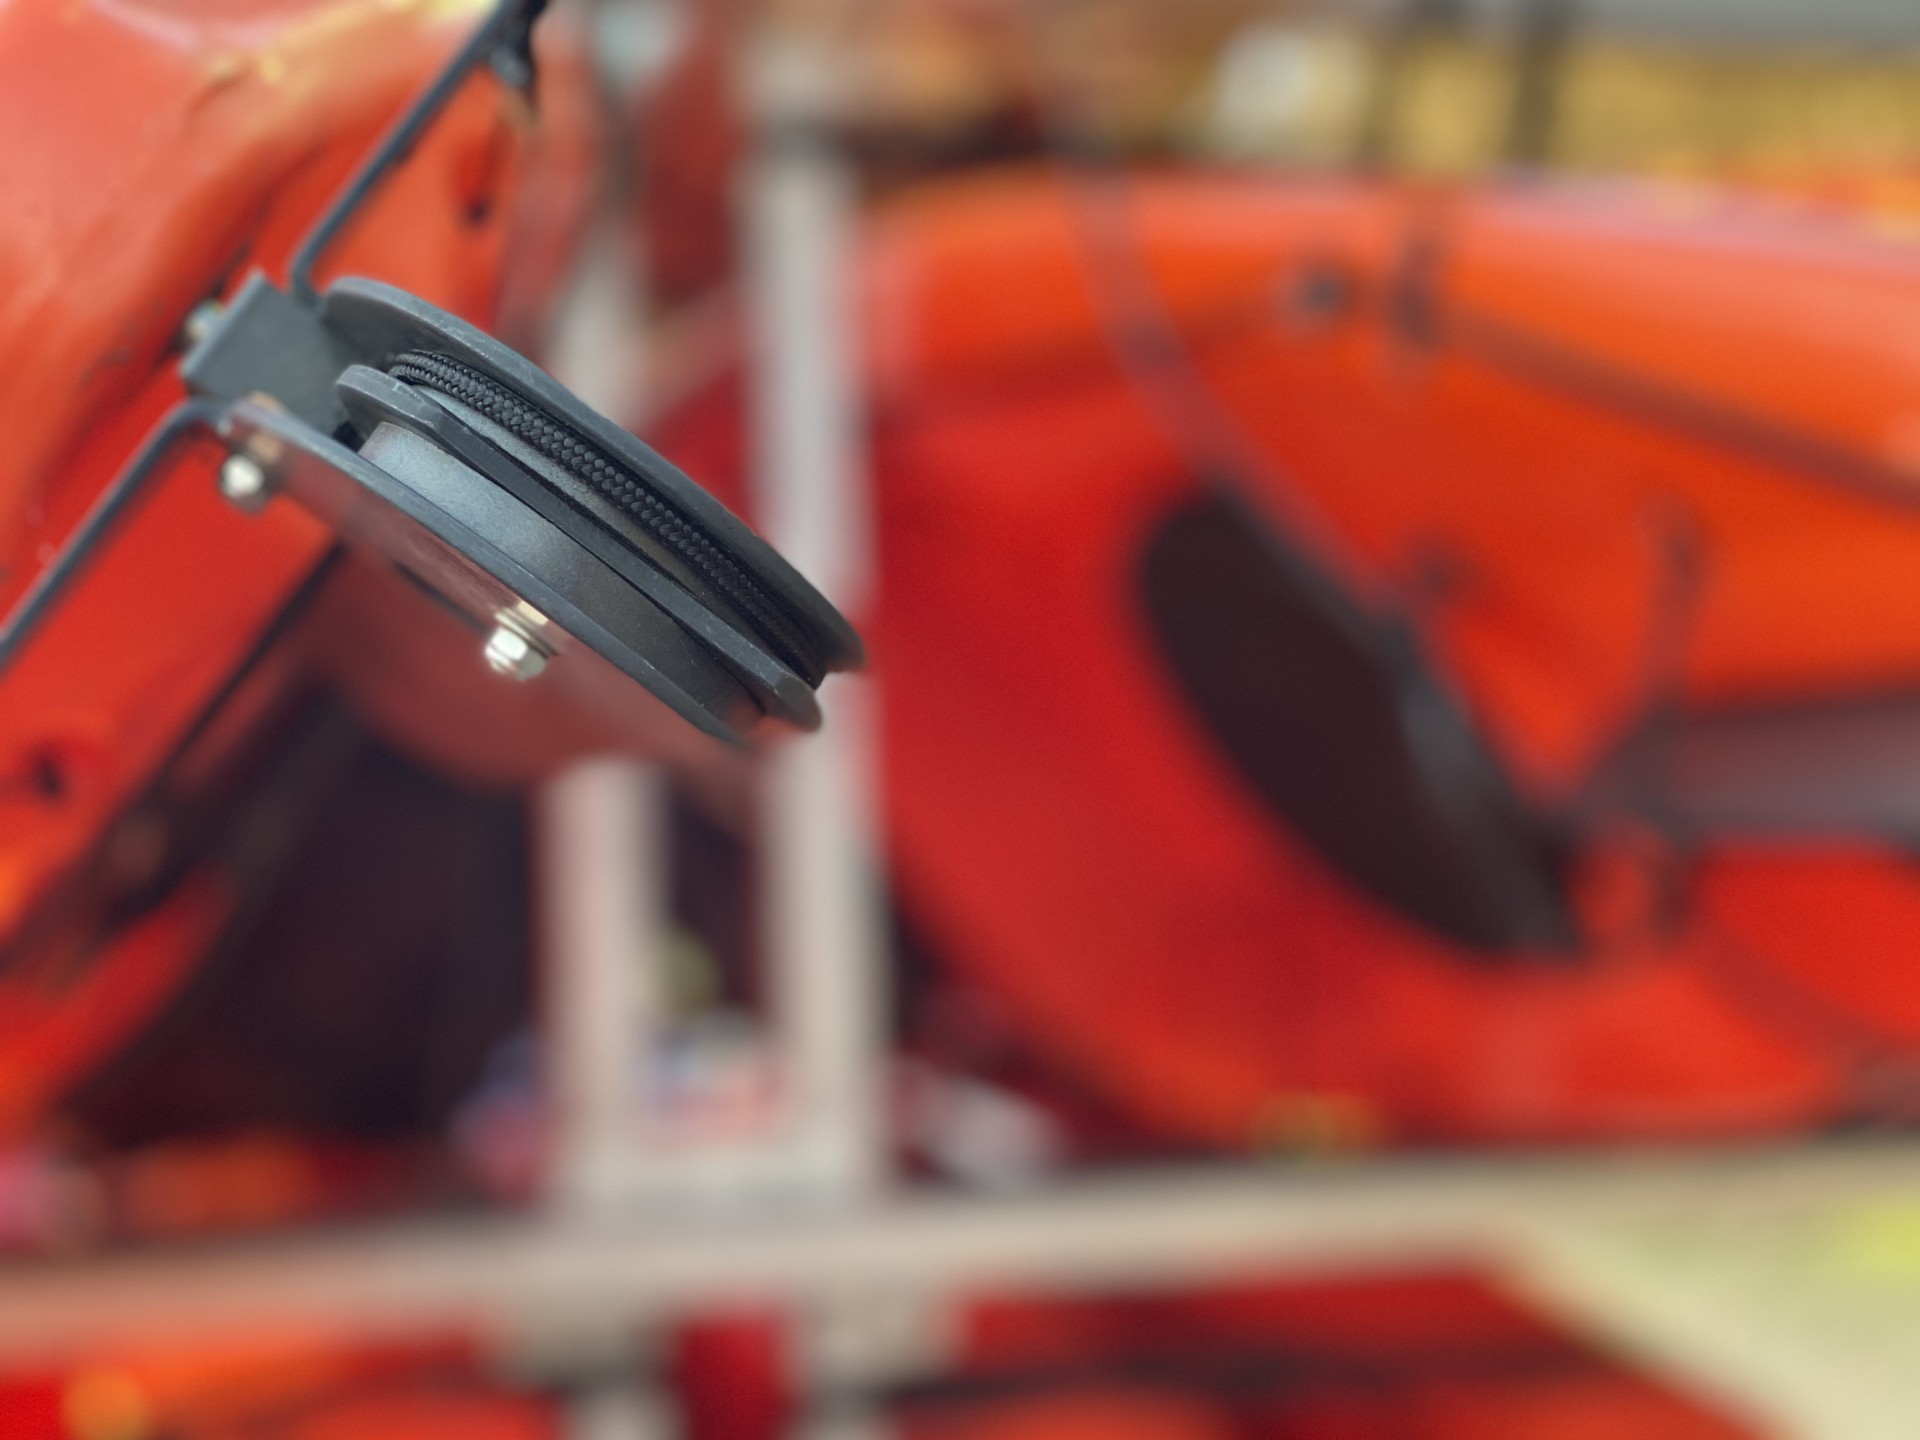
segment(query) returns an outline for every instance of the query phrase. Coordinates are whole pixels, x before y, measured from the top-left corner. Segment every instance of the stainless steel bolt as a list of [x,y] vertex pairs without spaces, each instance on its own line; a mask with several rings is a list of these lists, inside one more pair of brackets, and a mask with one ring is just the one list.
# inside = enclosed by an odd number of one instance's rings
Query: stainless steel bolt
[[268,477],[260,463],[248,455],[237,453],[228,456],[220,468],[219,487],[223,496],[235,504],[244,507],[255,506],[263,501],[267,493]]
[[545,669],[548,654],[518,627],[503,620],[497,624],[488,637],[483,652],[487,664],[497,673],[518,682],[530,681]]
[[216,299],[206,299],[194,306],[183,323],[182,338],[188,348],[198,346],[211,335],[225,313],[226,306]]

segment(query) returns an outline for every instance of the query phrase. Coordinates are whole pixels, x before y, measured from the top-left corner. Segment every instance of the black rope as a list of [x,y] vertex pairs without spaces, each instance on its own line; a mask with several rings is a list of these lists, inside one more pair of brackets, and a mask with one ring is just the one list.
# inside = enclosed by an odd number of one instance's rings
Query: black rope
[[388,367],[394,378],[441,393],[490,420],[586,485],[710,584],[809,685],[817,685],[826,673],[820,644],[737,559],[642,477],[579,432],[493,378],[450,356],[416,351],[403,354]]

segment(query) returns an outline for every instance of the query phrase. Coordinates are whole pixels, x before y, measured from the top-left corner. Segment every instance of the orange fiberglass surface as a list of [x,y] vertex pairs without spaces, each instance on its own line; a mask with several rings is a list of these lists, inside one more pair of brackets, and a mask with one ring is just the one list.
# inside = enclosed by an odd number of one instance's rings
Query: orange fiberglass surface
[[[881,214],[862,258],[883,587],[871,631],[884,682],[892,864],[907,907],[954,969],[993,997],[1025,1043],[1163,1134],[1232,1147],[1753,1135],[1912,1115],[1920,1028],[1920,887],[1903,834],[1920,660],[1920,250],[1867,217],[1761,197],[1637,186],[1492,186],[1447,193],[1374,182],[1036,169],[933,186]],[[696,469],[728,463],[714,395],[668,420],[668,442]]]
[[[229,0],[205,4],[81,2],[0,9],[0,127],[11,139],[0,159],[0,337],[10,358],[0,406],[11,441],[0,465],[0,609],[11,608],[181,388],[176,363],[195,306],[227,296],[256,268],[279,277],[293,248],[379,139],[483,18],[484,6],[459,0]],[[165,847],[128,820],[131,804],[232,678],[332,544],[323,528],[286,505],[249,518],[221,500],[213,484],[216,445],[186,455],[0,680],[0,940],[16,963],[0,968],[0,1135],[13,1129],[140,1024],[175,987],[224,920],[229,899],[217,877],[200,876],[140,910],[103,951],[39,944],[21,964],[21,932],[85,858],[140,890],[142,865]],[[564,84],[540,111],[488,74],[472,80],[328,256],[327,269],[388,279],[481,324],[494,324],[513,290],[551,277],[569,172],[538,160],[580,151],[585,115]]]

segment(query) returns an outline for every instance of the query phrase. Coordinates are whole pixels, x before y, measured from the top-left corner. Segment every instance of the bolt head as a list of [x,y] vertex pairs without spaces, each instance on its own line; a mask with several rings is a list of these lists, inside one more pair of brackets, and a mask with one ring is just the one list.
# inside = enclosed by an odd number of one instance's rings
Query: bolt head
[[220,470],[219,487],[223,496],[237,505],[248,507],[257,505],[265,499],[268,486],[268,478],[263,467],[250,456],[236,453],[226,458]]
[[518,682],[530,681],[545,669],[547,654],[517,628],[502,623],[495,626],[487,639],[483,652],[487,665],[497,673]]
[[212,333],[225,313],[226,308],[219,300],[207,299],[194,306],[184,321],[181,334],[184,344],[190,349],[204,342]]

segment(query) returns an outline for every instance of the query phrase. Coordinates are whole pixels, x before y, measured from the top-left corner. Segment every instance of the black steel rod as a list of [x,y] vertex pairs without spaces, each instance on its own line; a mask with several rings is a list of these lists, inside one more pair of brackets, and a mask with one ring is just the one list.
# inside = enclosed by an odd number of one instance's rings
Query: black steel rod
[[434,81],[427,91],[404,113],[305,236],[290,263],[287,281],[294,296],[312,306],[319,300],[312,276],[320,260],[386,176],[409,156],[420,138],[468,77],[502,45],[522,35],[546,0],[501,0],[480,27]]
[[224,408],[212,401],[195,399],[182,402],[163,418],[97,499],[51,562],[44,566],[0,628],[0,675],[5,672],[146,491],[163,474],[181,443],[198,430],[211,430]]

